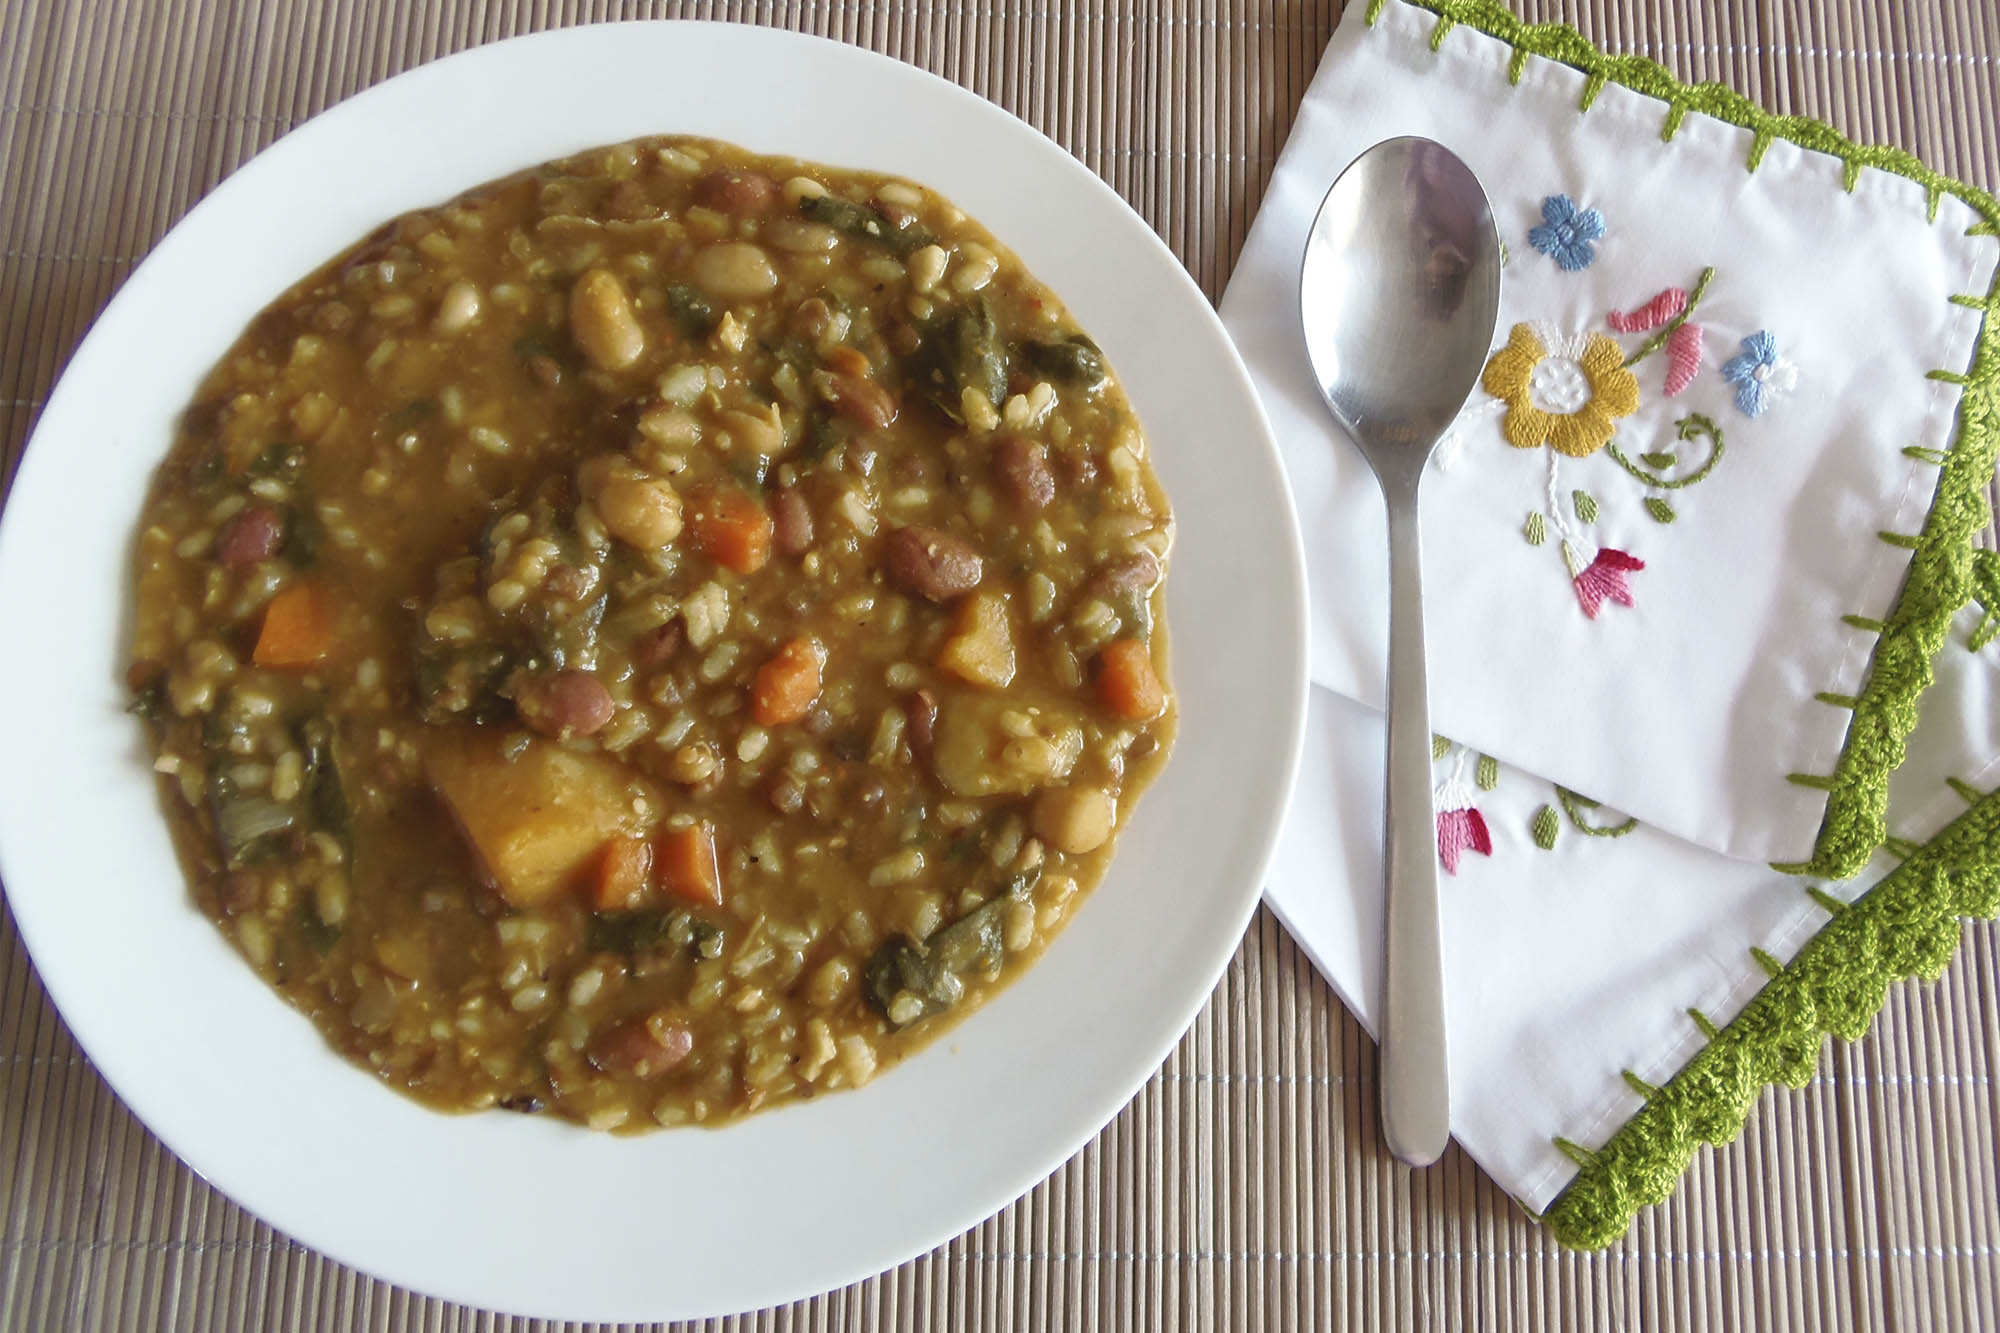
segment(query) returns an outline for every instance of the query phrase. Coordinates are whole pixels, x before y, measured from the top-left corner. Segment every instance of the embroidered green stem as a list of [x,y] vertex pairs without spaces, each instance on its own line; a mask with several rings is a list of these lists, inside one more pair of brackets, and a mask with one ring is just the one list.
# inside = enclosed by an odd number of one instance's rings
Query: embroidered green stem
[[1689,320],[1703,298],[1717,271],[1712,266],[1704,268],[1690,292],[1685,308],[1644,342],[1637,351],[1627,358],[1625,363],[1628,369],[1660,350],[1677,330]]
[[[1713,420],[1703,414],[1695,413],[1678,419],[1675,424],[1675,437],[1681,441],[1704,440],[1709,448],[1708,454],[1694,470],[1679,478],[1664,476],[1664,470],[1652,471],[1635,463],[1619,449],[1615,441],[1607,445],[1605,451],[1620,467],[1647,485],[1669,490],[1684,488],[1702,481],[1714,470],[1724,453],[1724,434]],[[1670,466],[1674,459],[1672,454],[1649,453],[1642,456],[1642,462],[1650,463],[1655,459],[1666,456]]]
[[[1865,686],[1835,770],[1819,835],[1809,860],[1777,866],[1787,872],[1843,879],[1859,871],[1879,845],[1885,828],[1889,776],[1903,761],[1906,738],[1917,721],[1917,701],[1933,677],[1932,663],[1954,614],[1971,596],[1971,537],[1985,521],[1984,489],[1992,479],[2000,432],[2000,272],[1979,304],[1986,314],[1969,370],[1935,369],[1930,377],[1963,386],[1957,438],[1943,460],[1933,503],[1895,602],[1882,622]],[[1769,144],[1778,138],[1840,159],[1850,188],[1864,166],[1902,176],[1925,187],[1933,219],[1944,195],[1957,198],[1981,218],[1967,233],[1988,236],[2000,231],[2000,205],[1990,193],[1936,172],[1908,153],[1882,146],[1856,144],[1829,126],[1805,117],[1773,115],[1722,84],[1684,84],[1658,63],[1640,55],[1606,55],[1567,24],[1528,24],[1495,0],[1402,0],[1438,17],[1437,41],[1451,26],[1466,26],[1511,46],[1579,69],[1591,84],[1614,83],[1665,102],[1662,140],[1690,109],[1751,132],[1753,141],[1745,166],[1754,172]]]
[[1622,1237],[1639,1209],[1665,1200],[1700,1145],[1733,1141],[1763,1088],[1780,1081],[1802,1087],[1814,1074],[1825,1033],[1855,1040],[1866,1031],[1893,981],[1914,976],[1934,979],[1948,963],[1960,937],[1959,917],[1990,918],[2000,913],[2000,794],[1980,797],[1980,801],[1851,905],[1816,893],[1832,917],[1722,1031],[1695,1013],[1710,1041],[1600,1149],[1583,1152],[1579,1173],[1543,1216],[1559,1239],[1574,1248],[1600,1248]]
[[1587,817],[1588,813],[1599,808],[1600,803],[1557,785],[1555,789],[1563,810],[1572,824],[1579,832],[1589,836],[1617,838],[1627,835],[1637,827],[1637,818],[1628,818],[1617,825],[1597,825]]

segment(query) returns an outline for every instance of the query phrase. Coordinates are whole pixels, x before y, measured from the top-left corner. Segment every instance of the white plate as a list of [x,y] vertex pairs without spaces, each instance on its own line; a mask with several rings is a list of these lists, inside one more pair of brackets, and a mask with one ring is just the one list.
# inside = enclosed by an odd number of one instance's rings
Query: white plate
[[[426,1293],[522,1314],[624,1321],[706,1315],[796,1299],[878,1272],[971,1227],[1043,1178],[1109,1120],[1167,1055],[1219,977],[1251,914],[1298,760],[1305,686],[1303,573],[1295,520],[1267,426],[1221,324],[1170,252],[1109,188],[1048,140],[984,100],[906,65],[822,40],[743,26],[666,22],[574,28],[487,46],[391,79],[300,127],[224,183],[163,240],[95,325],[47,405],[0,529],[0,871],[45,986],[98,1069],[160,1138],[212,1183],[275,1226],[343,1262]],[[191,903],[172,854],[135,722],[123,713],[132,527],[176,414],[251,316],[290,283],[387,218],[528,165],[594,145],[662,131],[718,136],[754,149],[903,174],[944,191],[1018,252],[1104,346],[1147,427],[1180,527],[1169,595],[1174,683],[1185,715],[1175,756],[1125,834],[1113,871],[1038,965],[965,1023],[867,1088],[756,1116],[734,1127],[611,1138],[544,1117],[436,1115],[346,1064],[232,952]]]

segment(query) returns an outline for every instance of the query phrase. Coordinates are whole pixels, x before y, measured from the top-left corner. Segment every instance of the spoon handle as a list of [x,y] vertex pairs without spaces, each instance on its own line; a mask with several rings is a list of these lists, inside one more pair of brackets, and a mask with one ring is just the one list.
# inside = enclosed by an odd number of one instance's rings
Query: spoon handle
[[1427,1166],[1441,1156],[1449,1135],[1448,1072],[1441,955],[1437,833],[1432,791],[1432,739],[1428,708],[1416,487],[1413,483],[1404,494],[1388,494],[1390,554],[1390,634],[1387,700],[1388,730],[1385,843],[1386,949],[1380,1078],[1385,1136],[1394,1155],[1412,1166]]

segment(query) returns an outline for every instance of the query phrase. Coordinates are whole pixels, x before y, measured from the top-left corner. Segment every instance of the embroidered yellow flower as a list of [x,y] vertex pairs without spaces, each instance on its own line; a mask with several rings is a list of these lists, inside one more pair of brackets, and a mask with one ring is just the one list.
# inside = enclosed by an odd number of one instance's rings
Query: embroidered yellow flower
[[1511,445],[1529,450],[1544,444],[1568,456],[1585,457],[1601,449],[1613,436],[1616,418],[1632,415],[1640,405],[1637,379],[1625,366],[1624,352],[1614,340],[1595,332],[1566,338],[1544,323],[1514,325],[1507,346],[1492,354],[1481,379],[1485,391],[1508,404],[1501,432]]

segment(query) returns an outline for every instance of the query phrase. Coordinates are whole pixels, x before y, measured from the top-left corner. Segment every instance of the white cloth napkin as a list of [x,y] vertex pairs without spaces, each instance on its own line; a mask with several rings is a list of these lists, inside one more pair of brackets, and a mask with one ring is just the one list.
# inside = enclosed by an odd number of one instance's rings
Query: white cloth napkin
[[[1595,1149],[1638,1110],[1642,1100],[1621,1076],[1627,1069],[1654,1084],[1665,1083],[1706,1040],[1687,1012],[1694,1007],[1719,1026],[1731,1020],[1769,979],[1750,949],[1787,961],[1829,919],[1798,878],[1701,848],[1639,823],[1619,837],[1585,835],[1565,810],[1554,784],[1500,764],[1489,790],[1468,782],[1492,847],[1487,855],[1468,849],[1442,886],[1453,1136],[1510,1194],[1539,1211],[1570,1181],[1577,1165],[1554,1146],[1558,1136]],[[1381,757],[1386,738],[1381,714],[1317,686],[1311,693],[1306,753],[1265,898],[1365,1027],[1377,1032],[1382,944]],[[1965,646],[1979,615],[1968,609],[1946,645],[1906,762],[1892,785],[1890,830],[1920,844],[1967,807],[1949,778],[1986,791],[2000,784],[2000,646],[1973,653]],[[1816,886],[1852,902],[1897,864],[1885,853],[1853,880]],[[1556,822],[1555,846],[1544,851],[1533,836],[1536,816],[1546,808]],[[1578,808],[1584,823],[1616,829],[1628,818],[1619,811]],[[1456,750],[1437,766],[1442,775],[1466,753]]]
[[[1867,170],[1848,192],[1841,161],[1777,140],[1750,172],[1751,132],[1692,113],[1664,143],[1665,104],[1611,84],[1581,113],[1587,76],[1563,64],[1532,58],[1510,83],[1511,47],[1462,25],[1431,50],[1434,15],[1396,1],[1371,25],[1353,3],[1308,91],[1220,309],[1254,376],[1282,448],[1306,536],[1312,588],[1312,679],[1337,693],[1379,707],[1386,636],[1386,549],[1380,496],[1363,460],[1332,424],[1305,363],[1296,316],[1299,262],[1308,226],[1328,185],[1363,148],[1398,134],[1440,139],[1483,179],[1507,250],[1498,337],[1517,376],[1539,356],[1526,397],[1543,408],[1584,408],[1575,421],[1546,446],[1540,424],[1481,387],[1422,491],[1432,720],[1439,731],[1701,845],[1760,862],[1808,860],[1828,798],[1787,775],[1829,775],[1842,751],[1851,713],[1816,696],[1861,694],[1875,637],[1843,617],[1885,617],[1910,557],[1875,534],[1914,534],[1923,523],[1939,473],[1904,447],[1945,449],[1953,433],[1959,389],[1926,373],[1969,363],[1980,315],[1947,299],[1988,289],[1995,247],[1964,232],[1978,217],[1949,196],[1935,210],[1920,184]],[[1616,363],[1665,331],[1667,313],[1692,300],[1685,326],[1622,379]],[[1724,438],[1717,465],[1695,484],[1648,485],[1622,464],[1675,484],[1697,472],[1715,447],[1704,421]],[[1608,359],[1610,374],[1593,390],[1590,368]]]
[[[1587,77],[1459,25],[1433,50],[1434,14],[1391,0],[1374,23],[1353,3],[1309,90],[1221,308],[1275,425],[1308,539],[1314,683],[1306,758],[1266,897],[1363,1023],[1375,1023],[1381,951],[1380,832],[1386,569],[1379,493],[1361,458],[1332,428],[1305,365],[1295,312],[1298,266],[1307,226],[1333,177],[1367,145],[1401,133],[1441,139],[1483,178],[1508,248],[1497,346],[1514,348],[1476,393],[1423,492],[1433,721],[1450,742],[1435,759],[1444,896],[1454,1134],[1506,1190],[1539,1210],[1576,1172],[1554,1138],[1597,1147],[1642,1105],[1620,1072],[1664,1083],[1706,1039],[1689,1009],[1725,1025],[1769,979],[1753,948],[1785,961],[1829,919],[1803,881],[1770,868],[1810,852],[1826,798],[1786,775],[1830,773],[1851,714],[1817,697],[1860,693],[1875,640],[1843,616],[1884,617],[1902,582],[1909,552],[1875,536],[1919,530],[1955,423],[1958,389],[1926,372],[1968,365],[1979,318],[1946,298],[1988,290],[1995,246],[1964,236],[1976,215],[1903,179],[1864,170],[1849,192],[1841,161],[1772,141],[1751,173],[1752,134],[1690,112],[1664,142],[1665,105],[1609,84],[1581,111]],[[1967,807],[1952,780],[1986,789],[2000,780],[2000,646],[1976,648],[1983,612],[1959,613],[1891,796],[1890,833],[1921,843]],[[1896,864],[1886,853],[1847,883],[1811,886],[1851,902]],[[1580,415],[1565,425],[1522,412],[1510,443],[1506,398]],[[1616,365],[1657,335],[1661,344],[1620,387]],[[1723,435],[1722,457],[1694,484],[1667,485],[1699,471]],[[1607,426],[1628,467],[1596,445]]]

